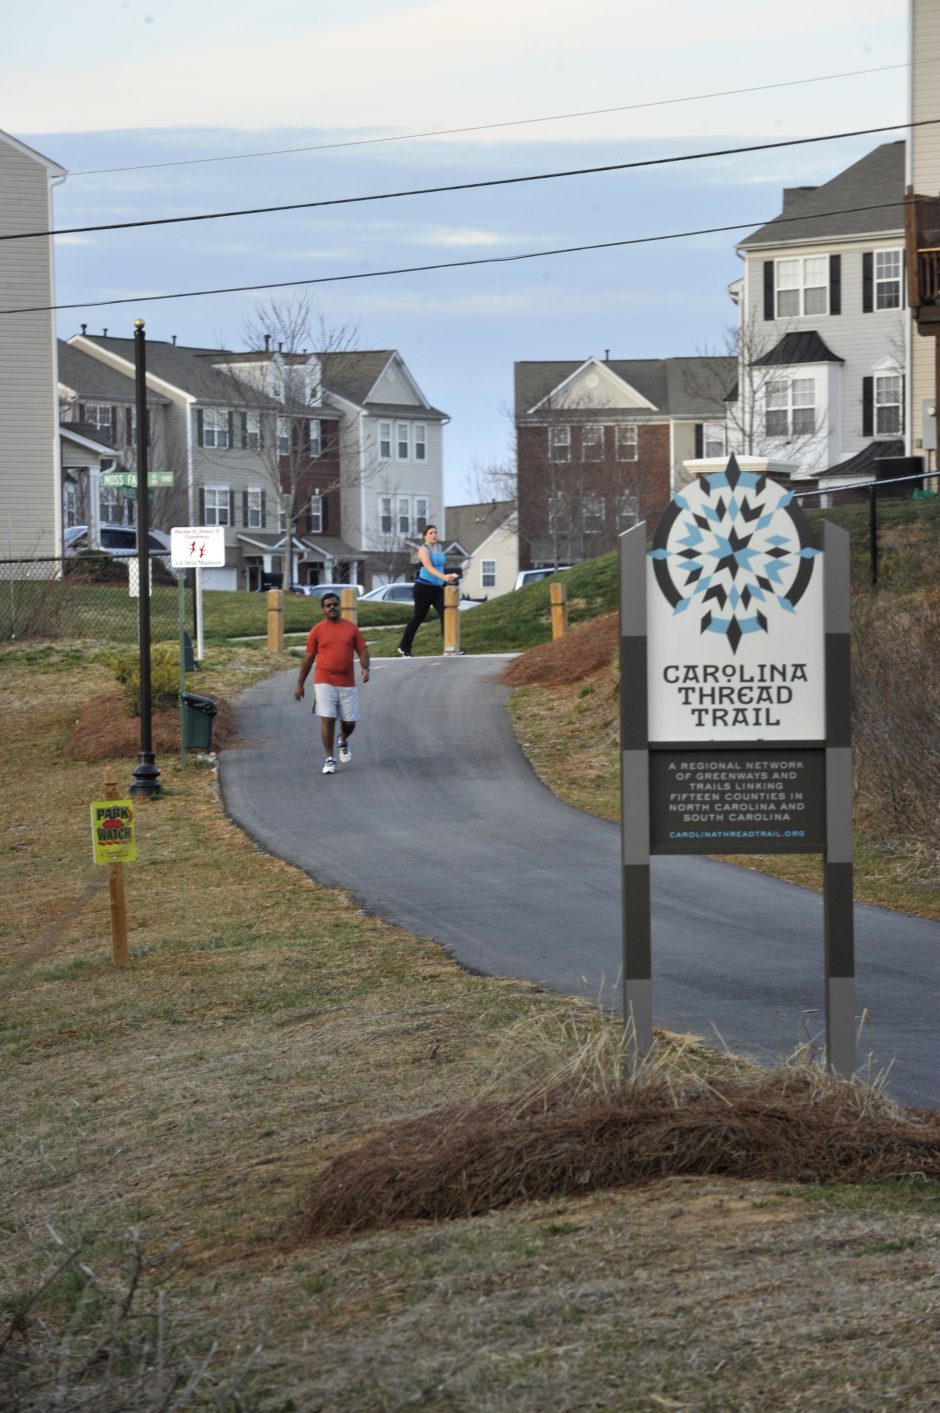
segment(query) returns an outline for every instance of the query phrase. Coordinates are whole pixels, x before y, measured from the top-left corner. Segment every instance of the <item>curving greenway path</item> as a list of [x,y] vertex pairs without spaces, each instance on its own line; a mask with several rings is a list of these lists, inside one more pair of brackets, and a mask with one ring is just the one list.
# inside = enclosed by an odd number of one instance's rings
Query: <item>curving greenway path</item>
[[[298,866],[317,881],[346,890],[370,913],[441,943],[461,964],[477,972],[530,979],[558,992],[584,995],[620,1010],[619,827],[562,804],[540,783],[516,743],[505,710],[508,691],[495,680],[504,660],[491,657],[374,659],[371,681],[361,691],[363,719],[352,740],[352,762],[324,778],[318,723],[311,715],[311,690],[300,705],[293,700],[294,669],[246,690],[237,706],[240,743],[220,755],[221,792],[228,813],[263,849]],[[809,1035],[824,1039],[822,896],[772,878],[703,858],[657,858],[653,863],[653,1023],[698,1034],[766,1061],[788,1052]],[[889,1089],[898,1100],[913,1105],[940,1105],[940,925],[861,905],[856,910],[857,1003],[869,1011],[876,1065],[892,1065]],[[869,1052],[867,1034],[859,1045],[860,1060]]]

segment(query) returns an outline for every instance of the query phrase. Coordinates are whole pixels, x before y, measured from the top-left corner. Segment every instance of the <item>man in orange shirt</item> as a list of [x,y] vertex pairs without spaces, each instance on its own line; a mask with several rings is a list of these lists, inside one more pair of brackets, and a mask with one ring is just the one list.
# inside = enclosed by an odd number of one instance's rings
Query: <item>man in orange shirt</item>
[[367,645],[356,625],[340,618],[339,596],[331,592],[322,598],[323,617],[310,631],[294,694],[297,701],[303,700],[305,682],[315,661],[314,694],[314,709],[321,719],[321,736],[326,755],[322,774],[335,774],[334,737],[337,718],[341,723],[337,744],[340,763],[347,764],[351,758],[348,741],[359,719],[358,690],[355,684],[354,657],[358,653],[363,684],[369,679],[369,657]]

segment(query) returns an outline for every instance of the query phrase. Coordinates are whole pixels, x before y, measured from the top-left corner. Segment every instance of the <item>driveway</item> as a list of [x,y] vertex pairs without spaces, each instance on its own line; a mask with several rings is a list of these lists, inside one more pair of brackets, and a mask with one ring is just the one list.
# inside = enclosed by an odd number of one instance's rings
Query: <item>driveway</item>
[[[562,804],[540,783],[515,741],[504,706],[509,692],[496,681],[503,660],[493,657],[374,660],[371,682],[360,691],[363,719],[351,742],[353,761],[324,777],[318,721],[311,716],[311,690],[302,704],[293,701],[294,669],[248,689],[236,705],[241,742],[220,755],[221,787],[227,813],[265,850],[296,865],[319,882],[348,891],[366,911],[440,943],[465,967],[485,974],[526,978],[561,993],[583,995],[621,1011],[619,827]],[[658,858],[653,861],[653,1010],[655,1025],[697,1034],[766,1062],[812,1036],[824,1043],[822,895],[706,858]],[[856,908],[857,1005],[870,1017],[858,1049],[862,1061],[873,1046],[876,1068],[891,1064],[890,1091],[905,1104],[940,1105],[940,925],[861,905]]]

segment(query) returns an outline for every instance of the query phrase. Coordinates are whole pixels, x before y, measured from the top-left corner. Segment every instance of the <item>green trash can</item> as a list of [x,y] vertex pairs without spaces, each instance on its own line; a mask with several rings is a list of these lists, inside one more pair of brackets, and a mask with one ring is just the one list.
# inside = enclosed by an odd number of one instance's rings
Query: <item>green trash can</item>
[[185,748],[211,749],[213,720],[217,712],[217,705],[211,698],[193,693],[185,692],[180,695],[183,706],[183,744]]

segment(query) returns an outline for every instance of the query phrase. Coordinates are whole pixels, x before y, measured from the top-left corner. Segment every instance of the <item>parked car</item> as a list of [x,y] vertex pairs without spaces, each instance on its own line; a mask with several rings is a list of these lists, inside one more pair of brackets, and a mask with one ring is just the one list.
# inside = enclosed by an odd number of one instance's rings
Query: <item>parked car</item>
[[[115,557],[125,557],[137,554],[137,527],[133,525],[119,525],[102,523],[99,528],[98,542],[92,545],[89,540],[89,528],[86,524],[66,528],[63,538],[66,555],[89,549],[100,549]],[[149,532],[149,548],[151,552],[170,555],[171,539],[165,532],[152,528]]]
[[571,565],[560,565],[556,567],[546,567],[519,571],[513,589],[519,590],[533,583],[538,582],[554,574],[571,568]]
[[321,598],[329,592],[333,592],[339,595],[343,589],[355,589],[358,595],[362,598],[362,586],[357,583],[330,583],[326,584],[291,584],[290,592],[317,598]]
[[396,582],[378,586],[362,596],[362,601],[369,602],[402,603],[413,604],[413,582]]

